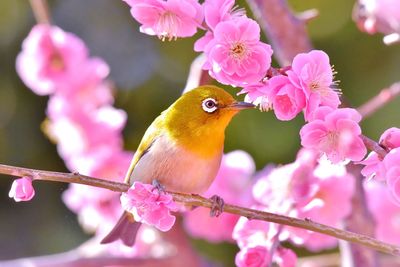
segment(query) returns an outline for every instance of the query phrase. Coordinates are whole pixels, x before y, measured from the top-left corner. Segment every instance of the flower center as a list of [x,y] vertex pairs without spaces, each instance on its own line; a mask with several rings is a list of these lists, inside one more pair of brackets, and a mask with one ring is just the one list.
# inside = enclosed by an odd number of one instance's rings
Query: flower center
[[175,39],[176,41],[178,32],[180,25],[180,21],[178,17],[173,12],[167,11],[161,15],[155,27],[156,33],[158,36],[160,40],[165,41],[167,38],[169,42],[170,41],[174,39]]
[[248,51],[245,45],[245,44],[238,42],[232,45],[230,49],[230,56],[238,60],[242,60],[248,57]]
[[52,70],[56,71],[60,71],[64,70],[65,66],[63,59],[60,54],[56,52],[57,53],[53,53],[50,57],[50,65]]

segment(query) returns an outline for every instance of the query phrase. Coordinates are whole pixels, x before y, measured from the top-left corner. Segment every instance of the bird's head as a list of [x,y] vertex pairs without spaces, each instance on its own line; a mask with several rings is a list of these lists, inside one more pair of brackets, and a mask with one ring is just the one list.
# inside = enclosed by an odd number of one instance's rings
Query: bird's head
[[236,101],[231,95],[224,90],[218,87],[210,85],[204,85],[196,88],[184,94],[173,104],[166,110],[165,117],[165,126],[172,137],[180,143],[190,146],[194,146],[199,142],[208,149],[223,146],[224,136],[225,129],[235,114],[244,109],[254,108],[255,106],[249,103]]

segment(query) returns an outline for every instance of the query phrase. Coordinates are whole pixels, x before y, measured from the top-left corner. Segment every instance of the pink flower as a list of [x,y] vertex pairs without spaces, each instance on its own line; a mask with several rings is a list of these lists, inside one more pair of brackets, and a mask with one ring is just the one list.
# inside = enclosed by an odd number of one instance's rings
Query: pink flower
[[245,97],[245,101],[257,105],[263,111],[267,111],[272,108],[272,103],[270,99],[271,90],[267,80],[262,82],[257,82],[259,83],[249,85],[243,88],[238,94],[238,95],[242,94],[246,94]]
[[379,143],[384,147],[389,150],[400,147],[400,129],[395,127],[393,127],[388,129],[381,135]]
[[32,179],[29,177],[22,177],[24,178],[17,179],[13,181],[11,188],[9,192],[9,197],[12,198],[17,202],[25,201],[29,201],[34,197],[35,193],[34,189],[32,185]]
[[239,9],[235,10],[235,5],[234,7],[235,1],[233,0],[208,0],[203,3],[204,11],[205,21],[209,29],[204,36],[200,38],[196,41],[194,46],[194,50],[198,52],[204,51],[206,46],[213,38],[213,32],[215,28],[219,23],[224,21],[233,20],[240,17],[245,16],[245,12],[244,9]]
[[270,99],[272,101],[274,113],[279,120],[284,120],[284,121],[293,119],[305,106],[306,102],[305,96],[303,90],[292,85],[292,84],[287,76],[280,75],[272,77],[269,81],[269,84],[271,92]]
[[204,11],[205,21],[208,27],[213,31],[217,25],[221,22],[230,20],[245,15],[245,11],[243,9],[235,10],[235,0],[206,0],[204,3]]
[[336,91],[331,88],[333,81],[333,74],[328,55],[324,52],[319,50],[314,50],[310,52],[298,54],[293,61],[291,70],[287,72],[290,80],[295,86],[303,90],[306,96],[306,102],[305,117],[307,121],[309,118],[318,106],[328,106],[335,109],[340,103],[339,97]]
[[205,48],[205,53],[207,57],[207,61],[203,67],[204,69],[209,70],[210,75],[221,83],[237,86],[244,86],[258,82],[265,76],[267,71],[270,67],[271,61],[272,50],[270,46],[264,43],[260,42],[260,29],[258,24],[253,20],[246,17],[240,17],[236,19],[222,22],[217,25],[214,32],[214,38],[209,42]]
[[383,166],[383,170],[386,181],[389,191],[393,197],[397,205],[400,205],[400,168],[399,164],[400,160],[400,148],[395,148],[390,151],[385,157],[382,162]]
[[369,209],[373,216],[376,224],[375,231],[375,237],[380,240],[397,245],[400,245],[400,219],[399,206],[394,203],[392,196],[387,187],[382,183],[372,180],[364,182],[364,186],[366,193],[367,201]]
[[327,107],[318,108],[313,115],[313,120],[301,128],[300,132],[301,140],[301,144],[306,148],[313,149],[319,152],[327,155],[328,159],[335,163],[343,161],[347,159],[355,161],[360,161],[365,155],[367,151],[360,137],[361,129],[358,124],[361,120],[361,116],[355,109],[345,108],[333,110]]
[[[382,181],[386,179],[386,169],[384,165],[376,152],[371,152],[366,159],[360,162],[360,164],[365,165],[361,172],[365,177],[370,178],[374,178]],[[386,130],[380,137],[379,144],[389,151],[396,148],[400,147],[400,128],[393,127]]]
[[[338,227],[343,219],[351,213],[351,201],[354,190],[354,177],[346,173],[344,166],[330,165],[327,163],[318,165],[313,174],[317,178],[312,181],[317,187],[313,189],[313,194],[308,200],[297,203],[293,215],[299,218],[309,218],[317,222],[333,226]],[[337,240],[331,237],[288,226],[285,231],[287,231],[290,239],[293,243],[304,246],[310,250],[317,251],[336,246]]]
[[192,36],[197,32],[197,28],[202,24],[203,16],[203,10],[200,4],[195,0],[146,0],[142,1],[132,0],[124,0],[131,8],[131,14],[141,24],[140,31],[150,35],[156,35],[163,41],[166,39],[170,40],[175,39],[178,37],[188,37]]
[[122,193],[121,198],[121,202],[123,209],[133,214],[136,221],[152,225],[162,231],[167,231],[171,229],[175,222],[176,217],[170,214],[171,211],[177,211],[178,207],[173,200],[171,195],[165,194],[160,192],[151,185],[138,182],[134,182],[130,189],[126,193]]
[[16,62],[16,69],[21,78],[28,87],[37,94],[44,95],[53,93],[59,88],[60,84],[68,83],[76,79],[81,77],[80,72],[81,67],[87,63],[88,59],[88,52],[86,47],[80,39],[71,33],[67,33],[55,26],[43,25],[39,24],[32,28],[31,32],[22,44],[22,50],[18,56]]
[[297,262],[297,255],[290,249],[279,247],[274,255],[274,262],[275,262],[281,267],[295,267]]
[[262,245],[266,245],[270,243],[268,234],[270,229],[270,223],[268,222],[256,220],[250,220],[244,217],[240,217],[240,218],[236,225],[232,234],[233,239],[235,239],[237,243],[240,248],[251,247]]
[[243,249],[236,255],[235,262],[236,266],[241,267],[263,267],[267,266],[270,256],[268,250],[265,246],[258,246],[254,247],[247,247]]
[[[79,222],[86,231],[91,232],[95,232],[99,235],[103,235],[110,230],[109,228],[115,224],[122,212],[121,206],[118,193],[109,190],[82,185],[76,184],[70,184],[67,190],[63,192],[62,197],[63,201],[67,207],[78,215]],[[92,154],[94,155],[79,156],[74,164],[76,168],[71,170],[78,171],[82,174],[88,175],[100,178],[122,182],[125,173],[129,166],[133,154],[122,151],[113,150],[111,151],[99,151]]]
[[377,32],[381,32],[387,34],[398,33],[400,26],[400,3],[396,0],[359,0],[358,8],[354,10],[353,19],[355,19],[359,29],[368,33],[373,34]]
[[[238,205],[246,205],[251,197],[250,190],[251,178],[255,170],[255,163],[249,154],[243,151],[234,151],[224,155],[221,164],[219,171],[212,185],[207,191],[205,195],[209,197],[216,194],[222,197],[225,202]],[[217,218],[210,217],[208,209],[200,207],[192,211],[186,212],[184,219],[184,225],[187,230],[192,236],[205,239],[212,242],[232,241],[232,231],[240,216],[224,213]],[[214,231],[210,231],[211,227]]]

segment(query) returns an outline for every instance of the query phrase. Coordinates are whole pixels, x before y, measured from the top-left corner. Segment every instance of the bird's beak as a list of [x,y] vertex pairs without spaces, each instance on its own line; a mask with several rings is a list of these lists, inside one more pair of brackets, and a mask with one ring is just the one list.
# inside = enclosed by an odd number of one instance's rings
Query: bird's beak
[[235,110],[239,110],[255,108],[256,106],[253,104],[246,102],[235,102],[231,104],[226,107],[231,108]]

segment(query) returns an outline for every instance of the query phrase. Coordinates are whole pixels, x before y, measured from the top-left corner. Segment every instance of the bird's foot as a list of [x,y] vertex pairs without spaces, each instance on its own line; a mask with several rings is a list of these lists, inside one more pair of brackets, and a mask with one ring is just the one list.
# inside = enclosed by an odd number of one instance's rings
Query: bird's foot
[[210,216],[213,217],[217,217],[221,215],[222,214],[225,202],[224,201],[221,197],[217,195],[213,195],[210,199],[212,201],[212,205],[210,211]]
[[165,187],[156,179],[155,178],[152,182],[152,186],[153,186],[155,190],[157,190],[159,194],[164,193],[166,192]]

